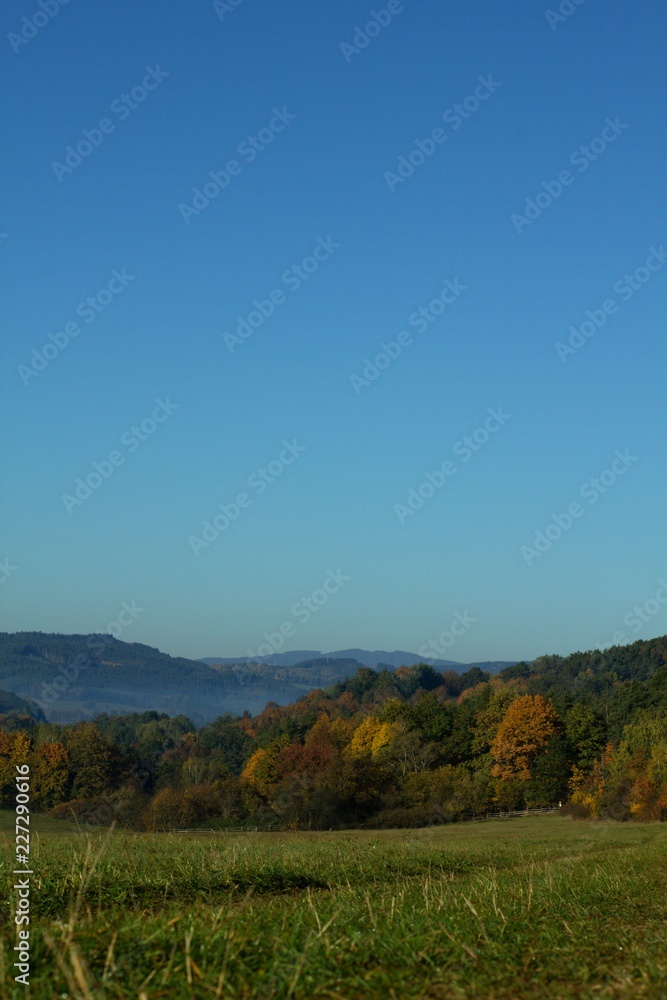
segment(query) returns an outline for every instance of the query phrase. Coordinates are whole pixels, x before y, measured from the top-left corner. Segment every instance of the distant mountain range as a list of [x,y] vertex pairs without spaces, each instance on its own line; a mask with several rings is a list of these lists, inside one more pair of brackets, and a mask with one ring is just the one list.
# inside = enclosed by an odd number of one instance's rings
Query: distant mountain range
[[[200,660],[173,657],[145,644],[123,642],[105,634],[71,635],[25,632],[21,633],[0,633],[0,689],[31,701],[29,710],[19,702],[6,710],[17,712],[35,711],[53,722],[74,722],[103,712],[112,715],[154,710],[172,715],[183,714],[199,725],[227,712],[259,714],[270,701],[286,706],[315,688],[324,688],[354,675],[361,666],[391,670],[424,661],[413,653],[347,649],[324,656],[318,651],[297,651],[275,655],[259,662],[241,658],[211,658]],[[509,663],[462,664],[444,660],[428,660],[438,670],[464,673],[475,665],[492,674]]]
[[[275,666],[296,666],[306,661],[325,658],[336,660],[355,660],[358,664],[376,669],[387,667],[395,669],[401,666],[410,666],[420,663],[426,663],[440,670],[453,670],[459,673],[465,672],[475,666],[490,673],[496,673],[513,664],[517,661],[486,661],[471,663],[421,657],[417,654],[399,650],[392,651],[380,650],[371,651],[359,648],[352,648],[325,653],[318,650],[295,650],[259,658],[260,662]],[[223,657],[205,657],[200,661],[210,665],[238,663],[258,662],[258,660],[246,657],[227,658]]]

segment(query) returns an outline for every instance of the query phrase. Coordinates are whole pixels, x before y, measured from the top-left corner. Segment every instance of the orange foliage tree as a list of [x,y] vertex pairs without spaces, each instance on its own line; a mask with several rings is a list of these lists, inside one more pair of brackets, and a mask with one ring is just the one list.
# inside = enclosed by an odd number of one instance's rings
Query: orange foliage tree
[[531,767],[538,754],[546,748],[550,740],[559,730],[559,718],[551,703],[541,695],[525,695],[514,700],[508,708],[499,726],[492,744],[491,751],[494,762],[491,773],[502,780],[513,780],[528,781],[531,777]]

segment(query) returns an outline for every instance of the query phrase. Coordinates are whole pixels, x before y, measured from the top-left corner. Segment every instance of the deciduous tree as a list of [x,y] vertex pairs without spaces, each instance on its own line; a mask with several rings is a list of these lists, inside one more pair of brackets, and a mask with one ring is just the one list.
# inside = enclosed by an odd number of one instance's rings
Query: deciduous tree
[[537,756],[545,750],[550,740],[559,731],[559,719],[551,703],[541,695],[525,695],[515,700],[508,708],[500,724],[492,745],[493,764],[492,775],[503,780],[519,779],[527,782],[531,776],[531,768]]

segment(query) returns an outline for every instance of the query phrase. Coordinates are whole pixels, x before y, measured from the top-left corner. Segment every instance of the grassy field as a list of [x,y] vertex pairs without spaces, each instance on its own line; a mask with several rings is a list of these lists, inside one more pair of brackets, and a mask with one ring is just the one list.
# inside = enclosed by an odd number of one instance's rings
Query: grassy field
[[389,998],[474,998],[513,1000],[555,998],[655,998],[667,996],[667,827],[575,822],[550,815],[409,831],[270,834],[164,835],[82,834],[53,821],[33,829],[31,984],[29,989],[14,983],[15,942],[11,813],[4,813],[1,836],[4,888],[0,997],[41,1000],[131,997],[139,1000],[209,998]]

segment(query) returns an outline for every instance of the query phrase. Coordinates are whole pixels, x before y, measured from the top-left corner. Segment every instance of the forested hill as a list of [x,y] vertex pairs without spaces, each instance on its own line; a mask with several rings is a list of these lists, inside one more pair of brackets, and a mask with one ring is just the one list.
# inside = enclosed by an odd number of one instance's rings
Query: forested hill
[[0,690],[0,730],[11,731],[33,725],[35,723],[46,721],[46,717],[40,708],[35,702],[23,699],[15,694],[4,690]]
[[451,669],[463,674],[474,665],[489,673],[496,673],[517,661],[490,661],[467,663],[426,657],[407,651],[370,650],[358,648],[326,652],[307,650],[297,650],[276,653],[266,656],[229,658],[221,657],[212,657],[202,658],[202,662],[211,665],[219,665],[261,662],[268,665],[283,667],[302,666],[306,662],[325,659],[354,661],[360,666],[365,666],[380,670],[384,668],[394,669],[403,666],[412,666],[422,663],[430,665],[441,671]]
[[[51,721],[72,722],[104,712],[113,715],[146,710],[186,715],[199,725],[225,713],[258,715],[270,701],[284,707],[312,691],[337,685],[338,694],[357,689],[358,660],[323,657],[290,666],[230,662],[213,667],[199,661],[170,656],[144,644],[122,642],[109,635],[66,635],[28,632],[0,635],[0,688],[37,703]],[[667,639],[662,638],[607,650],[572,653],[569,657],[543,656],[529,663],[517,663],[494,675],[506,683],[519,680],[528,693],[549,695],[557,705],[565,705],[574,698],[598,703],[610,725],[618,728],[625,716],[625,706],[649,698],[645,684],[666,664]],[[397,691],[411,697],[419,690],[439,690],[440,699],[451,699],[491,677],[491,671],[472,667],[462,673],[422,666],[412,670],[409,681],[391,666],[377,671],[365,669],[375,703]]]
[[220,676],[201,662],[170,656],[144,644],[122,642],[107,634],[75,635],[24,632],[9,634],[0,632],[0,687],[24,697],[38,701],[48,718],[57,721],[74,721],[103,711],[120,712],[150,707],[176,715],[183,707],[191,716],[209,718],[226,710],[225,699],[227,688]]
[[184,713],[199,725],[227,712],[259,714],[270,701],[285,706],[313,689],[324,688],[355,673],[362,664],[352,657],[317,657],[292,665],[228,660],[214,665],[203,661],[171,656],[147,645],[123,642],[110,635],[76,635],[25,632],[9,634],[0,632],[0,687],[19,696],[37,701],[50,721],[71,722],[92,717],[102,712],[113,714],[149,710],[171,714]]
[[226,661],[213,666],[202,661],[171,656],[147,645],[123,642],[107,634],[76,635],[25,632],[13,634],[0,633],[0,686],[22,697],[37,700],[51,721],[70,722],[92,717],[104,711],[110,714],[147,710],[154,710],[170,714],[184,713],[199,724],[226,712],[259,714],[268,702],[286,705],[311,690],[325,687],[356,672],[361,664],[353,658],[320,657],[288,666],[261,663]]
[[[116,821],[143,829],[172,829],[200,824],[279,826],[286,829],[340,826],[411,826],[450,821],[490,811],[565,804],[571,815],[654,820],[667,819],[667,637],[600,652],[577,653],[567,657],[543,656],[530,663],[517,663],[496,676],[473,667],[462,675],[424,665],[377,671],[363,667],[282,707],[272,701],[257,715],[226,713],[198,728],[185,716],[183,694],[174,717],[154,711],[104,714],[75,725],[54,725],[26,715],[0,727],[0,804],[12,804],[14,759],[30,763],[32,805],[97,823]],[[21,656],[38,660],[54,649],[39,639],[34,652],[22,650]],[[124,669],[141,664],[141,653],[128,646]],[[336,665],[326,660],[309,665],[324,678]],[[121,653],[108,645],[108,664]],[[214,670],[203,679],[221,683]]]
[[575,652],[566,657],[550,655],[541,656],[529,663],[521,662],[507,668],[498,675],[505,682],[521,678],[525,683],[527,693],[547,695],[557,706],[567,706],[575,700],[597,706],[608,724],[611,738],[619,738],[622,728],[637,709],[660,705],[667,712],[667,635],[646,641],[639,640],[629,645],[611,647],[603,651]]
[[[390,671],[373,671],[363,667],[352,677],[341,680],[322,692],[323,703],[348,702],[382,717],[386,712],[386,702],[418,705],[427,693],[451,717],[469,715],[498,696],[500,705],[507,705],[517,694],[547,698],[563,719],[574,705],[585,706],[601,718],[606,739],[618,742],[626,725],[642,710],[653,711],[667,715],[667,636],[601,651],[576,652],[568,656],[544,655],[530,662],[519,662],[494,675],[474,667],[462,675],[452,671],[440,672],[426,664]],[[287,720],[312,713],[317,695],[313,694],[290,706],[268,709],[255,720],[255,726],[262,727],[264,718],[271,716],[274,725],[277,717]],[[469,719],[465,724],[466,739],[473,738]]]

